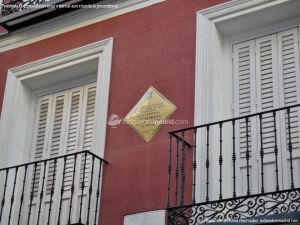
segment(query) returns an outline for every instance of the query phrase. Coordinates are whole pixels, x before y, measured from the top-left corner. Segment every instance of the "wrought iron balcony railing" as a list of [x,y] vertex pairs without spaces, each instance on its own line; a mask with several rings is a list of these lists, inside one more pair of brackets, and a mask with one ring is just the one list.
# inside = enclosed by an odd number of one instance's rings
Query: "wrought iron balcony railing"
[[255,225],[263,218],[300,219],[300,140],[300,104],[253,114],[170,132],[170,140],[168,174],[168,200],[167,204],[169,225],[190,225],[211,222],[246,222],[254,218],[257,219]]
[[0,212],[0,224],[7,225],[59,225],[82,224],[86,225],[93,224],[98,224],[99,200],[102,173],[103,165],[108,162],[88,151],[83,151],[52,158],[0,169],[0,195],[1,199]]
[[73,11],[81,9],[83,5],[98,4],[103,0],[9,0],[5,1],[5,0],[0,5],[0,26],[4,29],[8,31],[12,31],[28,26],[65,14]]
[[54,8],[55,4],[57,5],[61,4],[65,4],[69,5],[74,3],[74,0],[26,0],[10,0],[3,3],[1,9],[1,16],[7,16],[14,13],[19,12],[23,10],[29,10],[31,11],[36,10],[41,11],[41,10]]

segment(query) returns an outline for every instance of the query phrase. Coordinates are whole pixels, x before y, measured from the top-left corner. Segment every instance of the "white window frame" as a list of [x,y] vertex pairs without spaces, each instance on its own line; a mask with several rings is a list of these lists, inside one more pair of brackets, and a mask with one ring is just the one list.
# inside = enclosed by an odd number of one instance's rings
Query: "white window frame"
[[[42,94],[62,90],[66,87],[74,86],[93,80],[88,74],[95,74],[96,78],[96,89],[95,130],[94,143],[95,149],[94,153],[101,157],[104,157],[105,140],[108,103],[110,80],[113,40],[114,39],[110,38],[46,58],[13,68],[8,70],[7,78],[2,109],[0,128],[0,153],[1,157],[0,164],[0,168],[26,162],[28,159],[28,153],[32,147],[32,141],[34,121],[34,112],[36,105],[36,98]],[[76,68],[89,68],[89,72],[85,73],[76,74]],[[65,76],[64,83],[60,80]],[[48,88],[44,87],[49,84]]]
[[[233,95],[232,91],[233,87],[231,61],[231,47],[233,43],[259,36],[278,29],[283,26],[287,28],[292,27],[299,23],[299,13],[293,9],[299,9],[292,4],[299,4],[300,1],[290,0],[233,0],[226,3],[218,5],[202,10],[197,13],[196,34],[196,52],[195,85],[195,116],[194,121],[195,125],[203,124],[224,119],[232,118],[233,112]],[[199,131],[197,139],[200,154],[197,154],[197,169],[196,184],[198,188],[196,190],[196,201],[204,200],[205,190],[201,185],[204,181],[205,164],[203,160],[206,156],[204,151],[200,151],[200,146],[205,145],[205,133]],[[216,159],[210,165],[211,174],[218,177],[218,163]],[[224,174],[223,179],[232,179],[231,171]],[[212,185],[211,193],[218,193],[218,185]],[[216,151],[210,151],[210,158],[217,158],[218,156]],[[230,160],[231,155],[226,153],[224,161]],[[230,134],[225,134],[223,138],[230,140]],[[232,187],[226,187],[229,191]],[[288,18],[296,16],[291,20]]]

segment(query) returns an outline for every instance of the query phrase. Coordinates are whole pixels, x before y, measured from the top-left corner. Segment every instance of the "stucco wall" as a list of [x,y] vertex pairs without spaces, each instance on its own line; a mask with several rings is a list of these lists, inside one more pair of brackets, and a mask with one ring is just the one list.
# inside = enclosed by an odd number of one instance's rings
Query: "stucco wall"
[[[184,126],[193,126],[194,110],[194,86],[196,30],[196,12],[204,8],[227,1],[225,0],[167,0],[158,4],[85,27],[32,44],[5,52],[0,53],[0,101],[2,102],[6,78],[7,69],[107,38],[113,37],[114,41],[108,115],[115,113],[123,118],[136,103],[151,84],[178,107],[171,119],[189,120],[189,124]],[[122,125],[117,128],[107,127],[105,158],[110,164],[105,167],[101,200],[101,225],[119,225],[123,224],[124,215],[146,211],[166,208],[168,149],[169,141],[167,132],[181,128],[183,125],[164,125],[150,142],[146,143],[142,138],[127,125]],[[189,175],[186,183],[192,183]]]

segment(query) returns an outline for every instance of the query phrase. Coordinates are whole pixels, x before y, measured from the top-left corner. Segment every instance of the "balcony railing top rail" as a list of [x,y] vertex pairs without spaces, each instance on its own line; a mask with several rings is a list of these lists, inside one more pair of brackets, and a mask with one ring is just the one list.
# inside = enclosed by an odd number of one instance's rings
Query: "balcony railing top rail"
[[104,159],[89,151],[85,150],[86,151],[74,152],[76,153],[67,154],[55,157],[45,159],[41,160],[33,161],[34,162],[25,163],[8,167],[2,168],[0,168],[0,171],[3,171],[18,168],[16,167],[20,167],[32,165],[45,162],[46,161],[52,161],[60,159],[69,157],[70,156],[85,154],[86,153],[105,163],[106,164],[108,164],[108,162]]
[[274,109],[251,114],[245,116],[241,116],[227,119],[213,122],[199,125],[181,129],[173,131],[170,131],[169,134],[179,138],[176,134],[201,128],[215,125],[219,125],[220,123],[224,124],[229,122],[241,120],[246,118],[246,117],[250,118],[252,117],[256,117],[260,115],[271,113],[275,112],[282,111],[295,108],[300,107],[300,104],[294,104],[296,105],[282,107]]
[[250,114],[245,113],[241,116],[169,132],[170,140],[169,148],[168,185],[167,208],[169,208],[169,218],[170,224],[199,224],[214,220],[223,221],[227,219],[245,219],[253,217],[296,211],[300,211],[300,172],[298,166],[300,158],[300,104],[297,104]]

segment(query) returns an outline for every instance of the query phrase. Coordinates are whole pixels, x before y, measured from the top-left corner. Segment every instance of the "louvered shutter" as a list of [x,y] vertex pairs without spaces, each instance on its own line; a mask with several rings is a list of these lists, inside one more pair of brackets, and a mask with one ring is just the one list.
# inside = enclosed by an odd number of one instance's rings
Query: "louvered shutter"
[[[49,142],[49,148],[47,158],[53,158],[58,156],[62,153],[60,153],[62,146],[63,135],[62,133],[63,131],[64,117],[66,113],[66,109],[65,105],[66,105],[67,94],[68,93],[64,92],[63,93],[59,93],[54,95],[53,97],[52,118],[52,122],[50,128],[49,126],[50,131]],[[46,188],[47,193],[49,196],[52,186],[55,185],[55,182],[54,172],[55,170],[57,175],[57,165],[55,168],[55,164],[54,161],[50,161],[48,165],[47,179]]]
[[[256,79],[257,101],[257,112],[261,112],[274,109],[279,107],[278,77],[277,58],[278,53],[277,48],[276,34],[272,34],[255,40],[256,44]],[[276,169],[276,165],[274,155],[275,138],[274,131],[274,122],[273,113],[263,114],[261,123],[257,117],[257,120],[258,145],[256,150],[259,171],[261,171],[261,160],[263,160],[263,170],[265,175],[268,174],[268,176],[264,176],[264,191],[274,191],[274,187],[276,187],[276,175],[274,172]],[[259,186],[257,192],[261,191],[262,183],[260,174],[258,174],[258,182]],[[263,154],[263,159],[261,159],[261,149]],[[260,135],[260,131],[262,131],[262,141]],[[277,121],[277,127],[279,127],[279,123]],[[281,162],[279,162],[279,167],[281,166]],[[281,177],[281,170],[280,175]]]
[[[37,124],[35,134],[35,148],[34,157],[35,161],[36,161],[51,157],[55,157],[59,155],[61,144],[61,133],[63,121],[65,94],[60,92],[59,94],[44,96],[38,99],[37,108]],[[44,163],[37,164],[36,170],[33,168],[32,180],[33,184],[33,193],[32,212],[38,212],[37,211],[40,200],[39,196],[42,191],[46,193],[43,200],[43,210],[49,206],[50,200],[50,192],[52,185],[55,185],[54,171],[58,169],[54,167],[54,161],[50,161],[46,166],[46,169]],[[44,172],[45,170],[46,179],[44,185],[42,181]],[[36,216],[32,218],[32,223],[36,223]],[[41,217],[43,221],[43,214]],[[32,214],[36,215],[36,213]]]
[[[67,122],[66,137],[66,154],[70,154],[79,151],[79,143],[80,121],[82,104],[83,92],[83,88],[75,88],[70,91],[69,98],[69,104],[68,109],[69,109]],[[70,191],[73,179],[73,174],[74,166],[75,158],[71,157],[67,159],[66,164],[65,176],[64,181],[65,181],[64,186],[65,191]]]
[[[34,146],[34,160],[41,160],[47,158],[52,158],[60,155],[69,154],[85,150],[92,151],[93,147],[93,139],[95,112],[96,84],[89,84],[61,92],[41,97],[38,99],[37,106],[36,122]],[[63,210],[61,221],[63,223],[67,223],[67,218],[71,196],[71,188],[74,181],[73,204],[76,206],[71,208],[76,212],[71,214],[76,220],[78,201],[81,193],[80,188],[81,182],[84,176],[86,188],[89,183],[90,176],[88,176],[91,165],[91,158],[87,157],[86,162],[85,173],[83,173],[84,169],[84,157],[78,154],[75,165],[74,156],[68,157],[66,161],[66,166],[64,176],[64,195],[62,201]],[[44,214],[46,214],[50,203],[50,197],[52,186],[57,190],[61,187],[62,174],[61,172],[63,165],[63,161],[59,160],[55,168],[54,161],[50,161],[47,166],[45,184],[43,190],[46,194],[43,199],[43,203],[41,219],[43,222]],[[36,212],[39,201],[39,195],[41,192],[42,177],[44,169],[44,164],[38,164],[36,171],[32,171],[31,185],[34,191],[34,197],[31,211]],[[53,196],[54,202],[59,202],[58,199],[60,191],[56,191],[56,196]],[[87,187],[84,193],[84,199],[87,195]],[[55,217],[55,210],[53,210],[53,217]],[[32,225],[36,222],[33,218]],[[53,208],[57,208],[54,204]]]
[[[35,132],[34,149],[35,147],[34,156],[34,160],[36,161],[41,160],[46,157],[47,142],[47,138],[48,134],[49,133],[48,128],[50,125],[50,119],[52,103],[52,95],[50,96],[46,96],[39,99],[37,105],[36,127]],[[35,197],[38,195],[41,176],[41,164],[38,164],[32,175],[32,184],[33,196]]]
[[[294,105],[300,103],[300,86],[299,33],[300,35],[299,27],[281,32],[233,45],[233,58],[234,94],[235,116],[242,116],[252,113],[265,111],[281,107]],[[276,184],[274,148],[275,144],[274,129],[274,120],[272,114],[264,114],[262,121],[262,143],[260,139],[260,122],[258,118],[253,122],[251,120],[251,149],[252,159],[251,170],[257,181],[253,180],[254,184],[252,193],[259,192],[262,185],[261,180],[261,160],[260,152],[262,144],[264,157],[264,187],[265,191],[273,191]],[[278,159],[279,173],[279,184],[280,188],[290,188],[290,160],[288,144],[289,140],[287,120],[287,113],[282,112],[276,114],[277,140],[279,151]],[[294,180],[295,185],[300,185],[299,171],[300,169],[300,154],[298,150],[300,146],[300,136],[299,132],[300,124],[300,110],[295,108],[291,110],[291,136],[293,147],[293,152]],[[238,142],[240,150],[240,159],[243,160],[243,153],[245,150],[245,132],[244,128],[245,124],[243,122],[239,124],[239,135]],[[245,176],[242,164],[241,169],[241,189],[245,189],[243,178]],[[254,57],[254,63],[250,60]],[[254,187],[257,182],[258,186]],[[252,47],[256,50],[252,51]],[[254,81],[254,85],[250,84]]]
[[[34,150],[33,159],[37,161],[41,160],[47,157],[47,147],[48,143],[49,129],[51,122],[52,103],[53,97],[51,94],[50,96],[46,96],[39,98],[37,102],[36,113],[36,119],[35,121],[36,125],[34,131],[34,137],[33,146]],[[39,195],[41,190],[42,184],[42,180],[44,168],[44,164],[35,164],[38,166],[32,166],[28,168],[32,170],[31,171],[29,179],[31,183],[30,187],[28,191],[28,196],[33,194],[33,200],[31,206],[32,210],[32,214],[36,214],[34,213],[37,212],[39,203]],[[36,223],[36,217],[34,217],[31,222],[31,224]],[[25,218],[23,222],[22,224],[25,224]],[[29,202],[27,202],[27,206],[29,206]]]
[[[96,84],[88,84],[83,87],[80,91],[80,98],[76,97],[76,111],[75,115],[80,114],[80,117],[73,118],[73,121],[78,121],[79,127],[76,126],[77,142],[77,151],[93,151],[93,137],[94,131],[95,111],[96,89]],[[73,207],[72,219],[75,221],[79,213],[79,204],[81,201],[81,189],[84,178],[84,189],[82,198],[83,200],[83,209],[87,203],[88,189],[90,182],[90,178],[92,159],[89,154],[85,160],[85,154],[79,154],[76,160],[76,166],[71,159],[69,165],[70,169],[66,175],[69,179],[65,183],[66,188],[72,183],[71,178],[73,178],[73,174],[72,174],[74,166],[76,170],[76,176],[74,177],[74,181],[75,191],[73,195],[73,199],[74,205],[77,205],[77,208]],[[70,190],[64,197],[64,201],[68,202],[71,197]],[[83,214],[83,220],[87,219],[86,218],[86,214]],[[78,100],[79,98],[79,107],[78,106]],[[77,112],[78,107],[80,112]],[[69,138],[66,139],[69,141]]]
[[[95,118],[95,107],[96,91],[96,87],[93,83],[92,85],[87,86],[84,91],[85,92],[84,105],[84,111],[83,116],[84,118],[82,122],[82,131],[83,137],[82,144],[81,146],[83,151],[92,151],[93,147],[94,122]],[[87,174],[89,174],[91,163],[91,158],[89,155],[86,160],[83,158],[81,163],[81,167],[80,182],[81,182],[83,178],[83,174],[85,174],[85,181],[84,179],[85,186],[87,186],[89,181]],[[84,162],[86,166],[84,171]]]
[[[62,154],[71,154],[80,151],[80,133],[82,117],[84,92],[84,86],[79,87],[68,90],[68,98],[65,129],[64,142],[65,149],[62,149]],[[64,185],[63,183],[64,190],[64,194],[62,200],[62,204],[61,223],[64,224],[68,223],[69,205],[72,197],[72,215],[74,219],[76,216],[76,206],[79,206],[77,201],[80,191],[80,187],[77,183],[78,178],[79,180],[80,169],[79,164],[80,166],[81,155],[76,155],[76,159],[74,155],[68,157],[66,161],[64,177]],[[72,195],[72,185],[74,185],[74,191]]]
[[[280,101],[281,106],[289,106],[300,103],[300,77],[299,62],[300,64],[299,55],[299,33],[297,28],[278,33],[278,55],[279,77],[279,83],[281,96],[280,97]],[[300,166],[299,141],[299,127],[300,129],[299,120],[300,122],[299,108],[291,109],[290,119],[291,123],[291,136],[293,149],[294,181],[296,186],[300,186],[299,174]],[[287,114],[285,114],[282,119],[282,127],[281,131],[283,139],[281,147],[285,150],[282,151],[283,165],[284,166],[283,185],[286,188],[290,187],[290,172],[289,163],[290,159],[288,150],[288,146],[289,140],[288,131]]]
[[[255,57],[254,53],[255,43],[254,41],[249,41],[243,43],[237,44],[233,46],[233,62],[234,84],[234,88],[235,116],[243,116],[248,115],[255,112],[255,98],[256,94],[255,85]],[[246,133],[247,135],[246,121],[242,120],[237,123],[238,127],[237,132],[237,149],[239,149],[238,155],[239,159],[238,161],[240,170],[239,171],[237,177],[238,182],[240,182],[239,186],[240,188],[237,194],[242,195],[246,194],[247,187],[246,174],[247,176],[246,160],[247,142]],[[248,133],[249,135],[248,144],[250,155],[250,173],[253,174],[256,169],[255,161],[253,155],[253,150],[257,144],[255,141],[255,137],[256,133],[252,131],[254,131],[256,126],[255,121],[250,119],[248,126]],[[255,184],[258,182],[255,181],[251,184]],[[253,176],[250,178],[254,179]],[[252,189],[254,187],[249,187]]]
[[[37,108],[37,125],[35,133],[35,161],[47,158],[52,158],[60,155],[62,147],[64,118],[66,113],[66,109],[65,104],[67,96],[67,92],[62,92],[53,94],[41,97],[38,99]],[[37,217],[36,217],[39,206],[40,200],[39,196],[42,191],[45,193],[43,197],[41,219],[39,220],[43,223],[46,223],[45,219],[45,215],[50,204],[50,198],[51,188],[55,187],[56,191],[58,189],[57,172],[59,165],[58,163],[55,168],[54,161],[49,161],[45,168],[45,163],[39,163],[36,170],[33,168],[32,180],[34,185],[33,192],[32,212],[33,216],[31,223],[35,225]],[[44,172],[45,171],[45,180],[44,187],[42,181]],[[54,176],[54,171],[56,172],[56,176]]]

